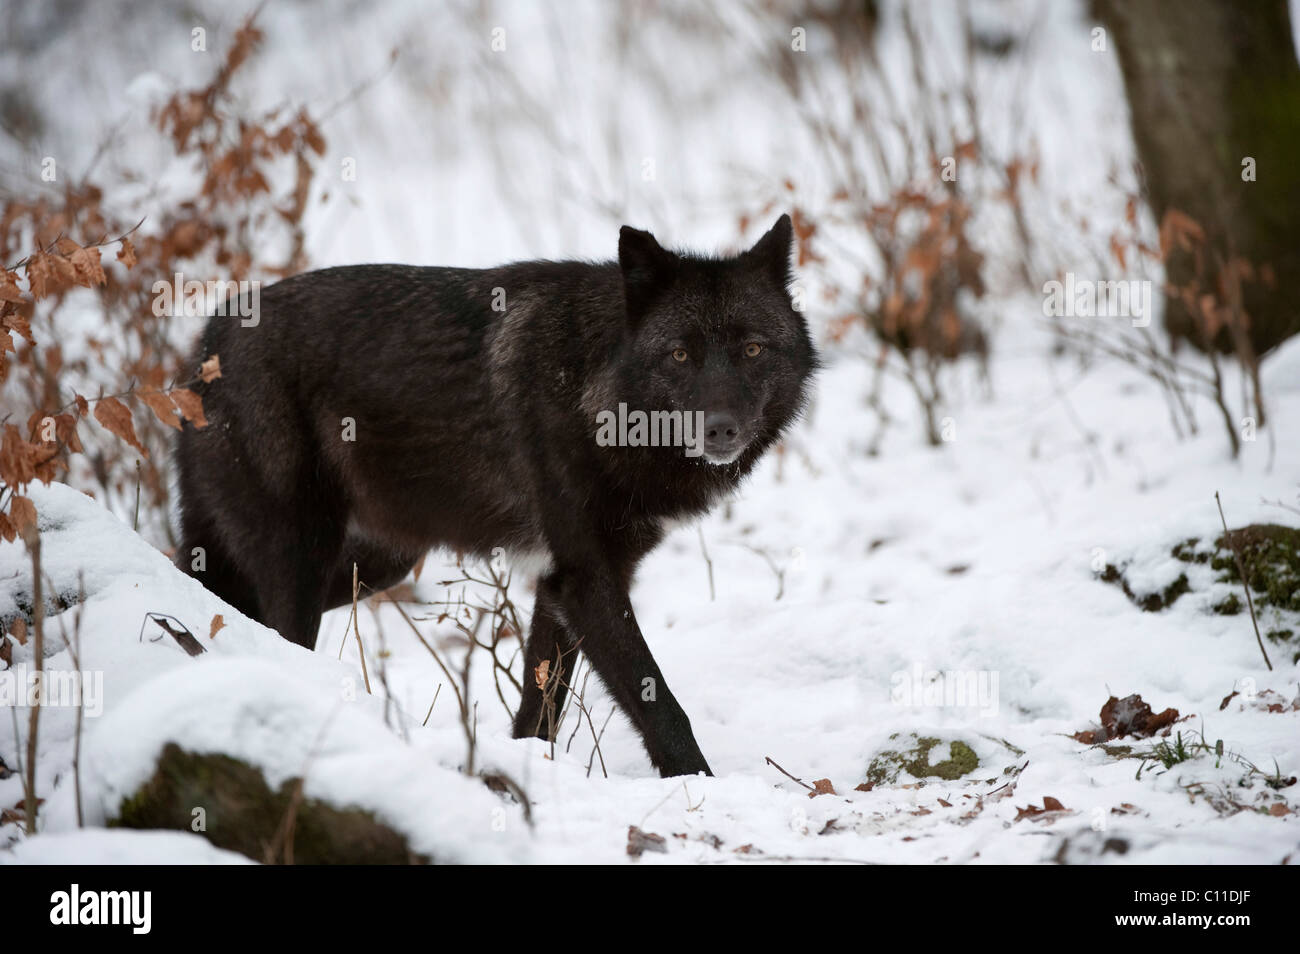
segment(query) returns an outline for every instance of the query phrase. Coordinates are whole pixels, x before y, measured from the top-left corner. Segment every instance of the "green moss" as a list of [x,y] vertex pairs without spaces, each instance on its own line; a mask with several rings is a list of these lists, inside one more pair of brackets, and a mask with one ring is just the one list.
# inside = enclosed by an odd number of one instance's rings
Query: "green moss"
[[307,864],[404,864],[429,862],[411,851],[404,835],[377,821],[370,813],[354,807],[339,808],[314,798],[299,797],[299,779],[286,780],[277,790],[271,790],[260,770],[244,762],[219,753],[195,754],[170,742],[164,749],[153,776],[137,791],[122,800],[117,817],[109,822],[110,827],[196,831],[217,847],[241,853],[259,862]]
[[1173,604],[1180,596],[1190,592],[1191,588],[1186,574],[1180,574],[1178,578],[1168,585],[1162,592],[1164,606],[1167,607]]
[[1300,529],[1273,524],[1257,524],[1238,529],[1219,537],[1215,542],[1218,550],[1211,566],[1220,571],[1219,582],[1240,584],[1241,579],[1233,549],[1239,552],[1249,585],[1258,605],[1300,613]]
[[1098,574],[1101,581],[1118,585],[1133,603],[1146,612],[1158,612],[1170,606],[1181,596],[1190,592],[1190,584],[1186,574],[1181,574],[1161,591],[1144,594],[1137,594],[1124,577],[1122,570],[1111,564],[1107,564],[1104,570]]
[[909,749],[884,751],[873,758],[867,770],[867,780],[876,785],[894,784],[902,771],[917,779],[936,778],[948,781],[953,781],[974,771],[980,764],[976,753],[965,742],[955,741],[949,742],[949,758],[935,764],[930,764],[930,752],[941,743],[937,737],[917,737],[914,733],[910,736],[917,743]]
[[1219,615],[1236,615],[1240,613],[1243,608],[1241,600],[1239,600],[1235,593],[1233,593],[1211,606],[1213,612]]
[[[1208,607],[1214,614],[1229,616],[1240,614],[1248,608],[1240,590],[1242,583],[1237,567],[1237,550],[1244,566],[1256,613],[1266,609],[1282,612],[1300,613],[1300,529],[1274,524],[1256,524],[1233,530],[1214,539],[1188,538],[1177,543],[1170,550],[1170,555],[1184,564],[1207,565],[1216,572],[1216,581],[1237,588]],[[1145,611],[1156,612],[1167,608],[1191,590],[1189,578],[1184,572],[1158,592],[1136,593],[1124,575],[1124,565],[1107,564],[1098,576],[1102,581],[1118,585],[1133,603]],[[1295,622],[1276,618],[1269,635],[1280,642],[1296,636]]]
[[1197,551],[1198,538],[1193,537],[1179,543],[1172,548],[1171,555],[1182,562],[1201,564],[1208,562],[1212,554],[1208,551]]

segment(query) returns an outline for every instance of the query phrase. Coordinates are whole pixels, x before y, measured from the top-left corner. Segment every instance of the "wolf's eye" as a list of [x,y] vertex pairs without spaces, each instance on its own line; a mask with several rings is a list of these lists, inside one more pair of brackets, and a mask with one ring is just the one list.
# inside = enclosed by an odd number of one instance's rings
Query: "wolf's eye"
[[744,346],[744,353],[746,357],[753,358],[758,356],[762,350],[762,346],[755,342],[750,342]]
[[688,352],[682,348],[677,348],[672,351],[672,356],[675,361],[680,363],[685,362],[688,358]]

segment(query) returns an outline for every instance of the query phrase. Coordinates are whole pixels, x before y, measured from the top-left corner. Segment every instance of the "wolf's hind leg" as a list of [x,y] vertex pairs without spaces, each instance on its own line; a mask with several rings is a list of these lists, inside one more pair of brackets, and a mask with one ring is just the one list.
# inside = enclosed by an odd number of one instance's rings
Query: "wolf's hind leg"
[[328,584],[324,606],[326,610],[351,604],[353,596],[353,564],[357,565],[357,576],[360,587],[359,599],[364,599],[400,583],[413,568],[419,559],[372,541],[357,536],[346,536],[341,555],[334,568]]
[[[557,609],[559,594],[554,576],[546,576],[539,581],[531,627],[525,646],[522,697],[513,728],[514,738],[536,737],[548,741],[553,740],[577,663],[577,648],[561,622]],[[539,685],[539,668],[544,662],[549,663],[544,670],[545,687]]]

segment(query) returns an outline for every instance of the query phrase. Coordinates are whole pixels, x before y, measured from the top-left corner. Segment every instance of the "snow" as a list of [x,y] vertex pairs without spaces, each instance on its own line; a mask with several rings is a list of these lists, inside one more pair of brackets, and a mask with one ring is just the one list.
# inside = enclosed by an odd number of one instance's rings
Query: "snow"
[[87,829],[45,834],[39,839],[17,845],[4,861],[19,864],[64,865],[123,865],[127,864],[150,865],[245,865],[254,863],[241,854],[216,848],[200,835],[183,832],[159,831],[135,831],[107,829]]

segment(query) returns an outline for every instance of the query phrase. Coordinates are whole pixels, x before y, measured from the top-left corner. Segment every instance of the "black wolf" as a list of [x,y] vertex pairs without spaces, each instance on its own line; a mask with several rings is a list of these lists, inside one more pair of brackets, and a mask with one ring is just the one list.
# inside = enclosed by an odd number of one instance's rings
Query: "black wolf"
[[[528,261],[485,270],[360,264],[290,277],[261,292],[258,321],[211,317],[196,358],[218,355],[223,375],[201,388],[208,427],[184,427],[178,446],[182,525],[179,561],[216,595],[300,645],[313,647],[322,611],[351,602],[353,562],[363,583],[376,590],[398,583],[428,549],[440,546],[486,556],[497,547],[544,558],[525,655],[524,693],[514,726],[515,737],[546,736],[548,704],[563,707],[564,687],[547,700],[533,675],[547,659],[551,678],[570,672],[579,647],[643,738],[650,759],[664,776],[710,772],[685,713],[669,690],[633,615],[628,591],[638,562],[662,539],[668,521],[699,514],[737,485],[802,410],[817,359],[805,322],[790,298],[792,225],[785,215],[751,249],[732,258],[665,251],[648,232],[623,227],[615,263]],[[644,412],[676,411],[704,425],[693,446],[611,446],[595,439],[598,416],[621,405]]]

